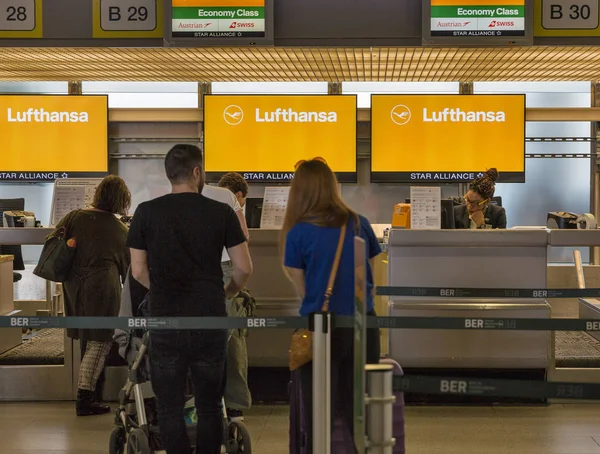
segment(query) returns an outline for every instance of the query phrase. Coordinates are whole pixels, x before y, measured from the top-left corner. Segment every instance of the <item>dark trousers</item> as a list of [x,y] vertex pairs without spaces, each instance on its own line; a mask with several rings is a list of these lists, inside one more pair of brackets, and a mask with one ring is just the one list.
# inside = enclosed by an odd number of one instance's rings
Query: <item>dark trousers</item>
[[[354,383],[353,379],[354,357],[354,330],[350,328],[338,328],[333,330],[331,341],[331,375],[332,423],[330,427],[334,427],[333,419],[336,417],[341,418],[351,434],[353,434],[354,416]],[[313,454],[312,437],[312,362],[300,367],[300,378],[301,382],[304,412],[306,417],[305,426],[307,433],[307,454]],[[367,329],[366,363],[370,364],[378,364],[380,357],[380,338],[379,329]],[[376,315],[372,311],[369,315]]]
[[166,331],[156,330],[151,332],[149,350],[152,387],[156,396],[158,419],[162,441],[167,454],[186,454],[191,452],[190,441],[187,433],[183,414],[186,396],[186,385],[189,371],[193,383],[197,416],[197,425],[196,454],[220,454],[223,434],[223,424],[222,401],[226,380],[227,330],[190,330],[182,331],[170,330]]

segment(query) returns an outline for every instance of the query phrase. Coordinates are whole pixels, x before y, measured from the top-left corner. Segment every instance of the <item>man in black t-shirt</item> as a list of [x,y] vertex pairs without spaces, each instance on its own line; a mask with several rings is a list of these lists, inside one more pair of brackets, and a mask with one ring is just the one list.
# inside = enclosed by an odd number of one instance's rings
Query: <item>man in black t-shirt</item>
[[[177,145],[170,150],[165,159],[165,169],[172,186],[171,194],[140,204],[135,213],[129,234],[128,245],[131,250],[132,271],[134,278],[150,290],[150,314],[157,317],[212,316],[226,316],[225,299],[239,293],[252,272],[252,265],[245,236],[235,213],[229,206],[209,199],[201,195],[204,184],[204,175],[201,150],[193,145]],[[222,411],[221,404],[226,378],[227,330],[153,330],[150,335],[150,360],[152,385],[156,396],[160,429],[167,454],[186,454],[191,451],[183,415],[188,370],[193,380],[198,420],[196,444],[207,454],[220,454],[222,439]],[[224,289],[221,262],[223,248],[227,248],[234,270],[231,281]]]

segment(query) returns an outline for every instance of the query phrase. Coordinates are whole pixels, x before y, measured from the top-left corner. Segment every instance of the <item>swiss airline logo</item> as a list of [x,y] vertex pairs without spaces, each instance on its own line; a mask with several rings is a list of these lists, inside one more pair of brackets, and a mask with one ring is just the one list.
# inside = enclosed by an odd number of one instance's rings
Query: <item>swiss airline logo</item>
[[223,114],[224,120],[228,124],[232,126],[239,125],[242,121],[244,117],[244,113],[240,106],[235,105],[231,105],[226,107]]
[[255,23],[253,22],[241,22],[237,21],[239,22],[232,22],[232,24],[228,27],[231,29],[251,28],[253,28],[255,27]]
[[516,26],[514,21],[510,21],[492,20],[488,26],[489,28],[504,27],[512,27]]
[[412,114],[410,110],[407,106],[403,105],[397,105],[391,109],[391,120],[396,124],[401,126],[406,124],[410,121]]

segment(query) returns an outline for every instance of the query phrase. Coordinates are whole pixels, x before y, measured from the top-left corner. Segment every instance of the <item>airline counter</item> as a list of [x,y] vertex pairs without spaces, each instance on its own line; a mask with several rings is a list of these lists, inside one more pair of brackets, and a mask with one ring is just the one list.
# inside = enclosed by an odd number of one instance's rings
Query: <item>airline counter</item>
[[[427,231],[394,229],[389,236],[389,286],[468,288],[572,288],[576,285],[574,265],[570,264],[547,264],[547,247],[584,247],[600,245],[600,230],[550,230],[540,229],[478,230],[435,230]],[[389,330],[389,354],[406,368],[452,368],[548,369],[554,365],[553,333],[537,331],[404,330]],[[432,316],[482,318],[551,318],[550,305],[543,299],[423,298],[389,297],[389,315],[400,316]],[[600,267],[586,266],[585,271],[590,280],[596,282]]]

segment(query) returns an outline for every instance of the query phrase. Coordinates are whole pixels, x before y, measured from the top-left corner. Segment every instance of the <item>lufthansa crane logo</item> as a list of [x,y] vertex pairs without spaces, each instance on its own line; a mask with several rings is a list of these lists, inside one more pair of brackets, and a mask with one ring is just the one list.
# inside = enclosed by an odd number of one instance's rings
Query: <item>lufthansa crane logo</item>
[[395,124],[400,125],[405,125],[410,121],[411,117],[411,111],[407,106],[403,105],[397,105],[391,109],[391,119]]
[[225,108],[223,116],[226,123],[233,126],[237,125],[241,123],[244,117],[244,112],[239,106],[235,105],[231,105]]

